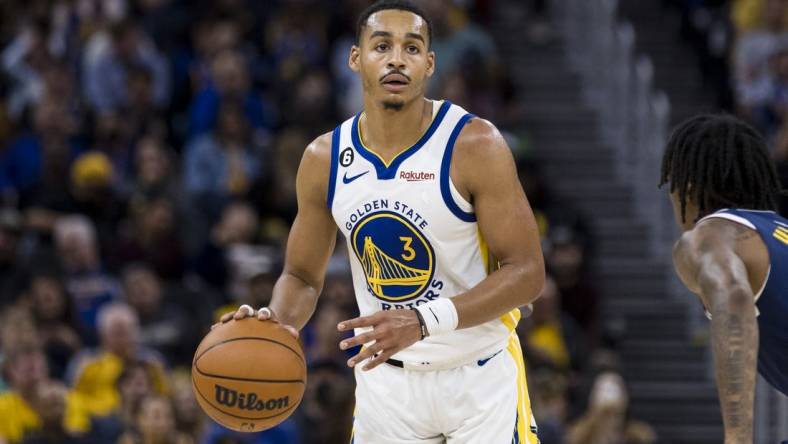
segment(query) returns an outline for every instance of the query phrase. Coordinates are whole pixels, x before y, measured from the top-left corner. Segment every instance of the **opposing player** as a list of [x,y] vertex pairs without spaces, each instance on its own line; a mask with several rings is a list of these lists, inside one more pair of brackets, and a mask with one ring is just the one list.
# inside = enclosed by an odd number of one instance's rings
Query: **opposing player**
[[[544,268],[535,221],[518,179],[510,150],[495,126],[450,103],[424,99],[427,81],[434,71],[436,59],[430,48],[432,33],[429,19],[413,4],[403,1],[381,1],[367,8],[359,19],[356,44],[349,53],[349,66],[361,76],[365,110],[308,145],[297,178],[298,214],[289,236],[284,271],[276,285],[270,306],[258,310],[258,319],[272,318],[300,330],[314,311],[338,227],[347,239],[355,291],[361,317],[339,323],[339,331],[355,329],[355,336],[340,343],[342,350],[364,343],[361,353],[349,360],[357,379],[354,443],[537,443],[536,429],[530,409],[520,345],[514,330],[521,314],[518,308],[536,299],[544,283]],[[226,314],[222,321],[254,315],[251,307],[242,307],[234,314]]]
[[711,320],[711,335],[717,381],[727,444],[745,444],[753,441],[753,410],[756,368],[767,381],[783,393],[788,394],[788,220],[775,213],[776,199],[782,190],[763,138],[753,129],[734,117],[723,115],[703,115],[692,118],[678,126],[669,140],[662,164],[661,185],[668,184],[677,222],[684,232],[674,247],[673,257],[676,270],[687,288],[699,296]]

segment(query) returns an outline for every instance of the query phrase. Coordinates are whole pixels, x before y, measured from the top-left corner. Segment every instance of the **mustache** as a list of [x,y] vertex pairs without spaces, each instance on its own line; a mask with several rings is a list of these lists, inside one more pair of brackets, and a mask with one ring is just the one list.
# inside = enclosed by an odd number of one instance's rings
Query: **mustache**
[[379,81],[381,82],[388,76],[393,74],[397,74],[402,76],[406,78],[409,83],[411,80],[411,78],[402,72],[398,70],[393,70],[380,77]]

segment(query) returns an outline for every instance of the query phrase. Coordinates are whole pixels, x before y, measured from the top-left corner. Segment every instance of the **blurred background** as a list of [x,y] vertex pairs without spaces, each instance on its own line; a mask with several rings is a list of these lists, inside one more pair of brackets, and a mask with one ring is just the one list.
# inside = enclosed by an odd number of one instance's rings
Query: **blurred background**
[[[337,321],[357,315],[344,243],[339,241],[315,316],[302,333],[310,374],[304,402],[293,417],[270,432],[240,435],[208,421],[194,402],[189,373],[192,353],[217,316],[242,304],[266,305],[281,267],[283,249],[295,210],[295,171],[308,142],[360,110],[361,86],[346,64],[357,16],[368,0],[1,0],[0,11],[0,444],[80,443],[333,444],[349,441],[355,383],[338,346]],[[784,182],[788,186],[788,0],[416,0],[433,16],[438,69],[428,97],[449,99],[498,125],[515,153],[520,177],[539,222],[549,277],[544,293],[518,328],[525,351],[531,396],[543,444],[591,444],[720,443],[723,431],[700,304],[683,290],[672,273],[669,251],[676,233],[665,192],[656,189],[661,152],[670,126],[696,112],[724,110],[745,117],[767,136]],[[788,400],[761,384],[757,395],[757,443],[772,443],[788,437]]]

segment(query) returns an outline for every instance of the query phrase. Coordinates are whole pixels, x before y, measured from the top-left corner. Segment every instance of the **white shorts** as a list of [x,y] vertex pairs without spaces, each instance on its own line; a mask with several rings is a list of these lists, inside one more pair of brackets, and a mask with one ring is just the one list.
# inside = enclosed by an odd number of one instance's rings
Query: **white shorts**
[[516,334],[512,334],[507,347],[495,355],[454,369],[425,371],[403,369],[385,363],[368,372],[361,370],[361,364],[354,368],[357,383],[353,433],[350,444],[513,444],[539,444],[528,394],[521,348]]

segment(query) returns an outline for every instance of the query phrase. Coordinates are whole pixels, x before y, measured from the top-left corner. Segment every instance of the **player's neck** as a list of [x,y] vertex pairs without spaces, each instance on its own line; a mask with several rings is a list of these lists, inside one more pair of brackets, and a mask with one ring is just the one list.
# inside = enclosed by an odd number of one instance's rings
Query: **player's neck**
[[405,105],[399,110],[386,109],[382,104],[376,103],[366,106],[360,122],[360,134],[365,146],[388,160],[403,150],[415,144],[424,133],[432,120],[432,101],[421,99]]

